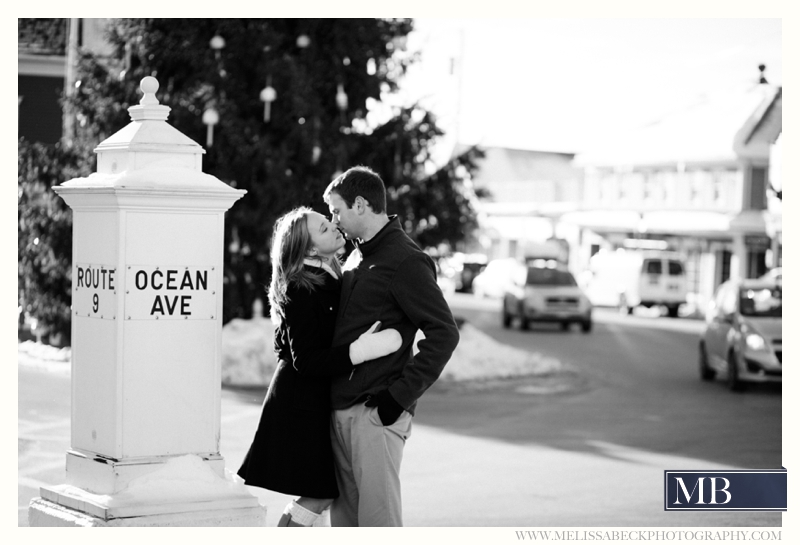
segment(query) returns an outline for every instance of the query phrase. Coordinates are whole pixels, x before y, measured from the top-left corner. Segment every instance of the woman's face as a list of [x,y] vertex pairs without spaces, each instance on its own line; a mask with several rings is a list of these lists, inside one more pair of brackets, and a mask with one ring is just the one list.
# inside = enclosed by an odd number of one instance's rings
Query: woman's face
[[335,255],[345,244],[345,240],[343,236],[333,223],[320,214],[315,212],[310,212],[307,217],[307,225],[313,246],[317,251],[317,255],[321,257],[329,258]]

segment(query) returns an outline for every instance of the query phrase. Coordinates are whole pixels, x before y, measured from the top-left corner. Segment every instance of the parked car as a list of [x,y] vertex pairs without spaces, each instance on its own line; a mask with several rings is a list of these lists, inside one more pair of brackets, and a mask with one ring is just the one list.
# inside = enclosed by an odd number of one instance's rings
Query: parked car
[[461,283],[458,291],[464,292],[468,292],[472,291],[473,282],[476,276],[482,272],[487,267],[487,261],[486,257],[480,254],[471,254],[464,257],[461,270]]
[[617,306],[622,313],[632,314],[635,307],[641,305],[649,308],[655,305],[665,305],[669,317],[678,317],[679,306],[687,301],[687,279],[685,263],[679,254],[665,251],[653,252],[638,252],[619,250],[614,252],[602,251],[591,257],[589,269],[584,280],[586,293],[594,306]]
[[729,389],[740,390],[746,382],[782,382],[782,285],[778,279],[763,278],[757,279],[728,281],[719,286],[706,317],[706,327],[699,342],[699,367],[701,380],[711,381],[719,374],[725,376]]
[[482,297],[501,298],[512,278],[513,273],[522,266],[515,258],[502,258],[490,261],[484,270],[473,278],[472,285],[473,294],[477,297]]
[[440,260],[441,267],[446,276],[451,277],[454,283],[456,292],[468,292],[472,291],[472,284],[474,277],[485,269],[488,260],[485,254],[472,253],[466,254],[462,252],[455,252],[449,257]]
[[530,322],[556,322],[561,324],[562,329],[567,330],[572,323],[580,323],[583,332],[589,332],[592,328],[592,304],[578,285],[573,275],[568,271],[561,268],[548,268],[528,266],[522,268],[516,273],[512,283],[503,295],[502,318],[502,325],[508,329],[514,319],[518,319],[521,329],[527,329]]

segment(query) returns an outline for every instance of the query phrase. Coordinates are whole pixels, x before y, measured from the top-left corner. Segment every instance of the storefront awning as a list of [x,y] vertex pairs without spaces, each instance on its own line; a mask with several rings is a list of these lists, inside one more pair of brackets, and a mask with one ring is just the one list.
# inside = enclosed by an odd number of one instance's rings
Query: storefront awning
[[706,211],[656,211],[642,212],[617,210],[589,210],[570,212],[563,215],[559,220],[599,232],[627,232],[643,234],[657,234],[691,236],[702,236],[729,235],[734,233],[763,234],[773,237],[781,231],[781,216],[767,211],[745,211],[735,214]]

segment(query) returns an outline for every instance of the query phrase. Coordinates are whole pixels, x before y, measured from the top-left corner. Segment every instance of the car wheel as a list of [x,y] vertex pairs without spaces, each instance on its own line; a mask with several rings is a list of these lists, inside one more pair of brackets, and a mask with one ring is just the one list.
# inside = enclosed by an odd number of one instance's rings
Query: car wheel
[[593,325],[592,320],[586,320],[581,323],[581,328],[582,332],[587,333],[592,331],[592,329]]
[[570,322],[565,321],[560,323],[560,327],[562,331],[568,331],[570,327]]
[[520,329],[523,330],[528,330],[529,328],[530,323],[528,319],[526,317],[522,316],[520,318]]
[[713,380],[716,376],[716,371],[708,365],[708,358],[704,343],[700,341],[699,346],[699,368],[701,380],[705,381],[709,381]]
[[728,367],[727,386],[732,391],[741,391],[743,388],[743,384],[739,377],[739,373],[735,354],[732,350],[728,356]]
[[668,317],[673,318],[678,318],[679,314],[678,312],[679,308],[679,305],[668,305],[667,308],[668,313]]
[[633,315],[633,308],[628,305],[627,299],[625,295],[621,293],[619,301],[619,310],[620,314],[627,315]]

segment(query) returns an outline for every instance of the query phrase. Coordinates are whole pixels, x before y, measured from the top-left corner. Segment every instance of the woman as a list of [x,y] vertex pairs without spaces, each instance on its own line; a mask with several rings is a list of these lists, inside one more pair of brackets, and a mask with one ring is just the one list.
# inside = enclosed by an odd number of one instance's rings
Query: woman
[[351,345],[331,347],[335,322],[339,304],[341,270],[337,257],[345,243],[344,237],[332,223],[309,208],[301,207],[287,213],[276,221],[271,248],[272,276],[269,292],[271,315],[275,328],[274,346],[278,363],[263,405],[261,418],[252,444],[238,472],[247,484],[301,497],[288,504],[277,526],[312,526],[338,495],[330,436],[330,376],[340,373],[351,373],[355,365],[392,353],[401,347],[400,333],[393,329],[377,332],[379,321]]

